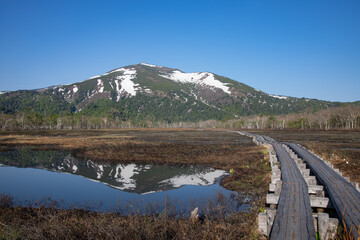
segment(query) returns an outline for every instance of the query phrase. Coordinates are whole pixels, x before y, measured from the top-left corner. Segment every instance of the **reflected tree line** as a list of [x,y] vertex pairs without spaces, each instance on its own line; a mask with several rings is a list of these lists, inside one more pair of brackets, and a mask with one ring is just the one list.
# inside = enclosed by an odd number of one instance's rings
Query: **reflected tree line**
[[347,106],[331,108],[314,112],[309,112],[280,115],[256,115],[241,117],[236,119],[224,120],[211,120],[192,122],[178,122],[142,120],[125,120],[120,118],[87,116],[83,115],[69,115],[63,116],[55,114],[45,116],[35,113],[0,114],[0,131],[23,130],[31,130],[40,129],[45,130],[58,129],[104,129],[127,128],[186,128],[190,127],[195,128],[230,128],[253,129],[320,129],[324,130],[337,129],[360,129],[360,106],[350,105]]

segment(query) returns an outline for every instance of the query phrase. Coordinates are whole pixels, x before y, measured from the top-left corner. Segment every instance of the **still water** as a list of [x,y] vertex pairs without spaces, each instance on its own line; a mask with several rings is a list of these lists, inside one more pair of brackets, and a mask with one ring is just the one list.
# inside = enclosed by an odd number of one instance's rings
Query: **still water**
[[177,209],[190,210],[197,206],[207,203],[210,199],[215,202],[219,200],[231,202],[232,208],[237,210],[247,208],[243,204],[240,208],[234,199],[238,197],[236,193],[222,188],[219,184],[220,179],[226,175],[225,171],[199,166],[185,166],[138,164],[100,164],[90,160],[79,160],[72,156],[70,152],[62,151],[36,151],[29,148],[20,148],[10,151],[0,152],[0,194],[10,194],[17,200],[19,205],[25,205],[29,202],[39,201],[47,197],[57,200],[60,208],[75,207],[92,208],[102,211],[129,211],[129,206],[140,212],[145,212],[145,206],[156,206],[158,211],[162,211],[166,204],[172,203]]

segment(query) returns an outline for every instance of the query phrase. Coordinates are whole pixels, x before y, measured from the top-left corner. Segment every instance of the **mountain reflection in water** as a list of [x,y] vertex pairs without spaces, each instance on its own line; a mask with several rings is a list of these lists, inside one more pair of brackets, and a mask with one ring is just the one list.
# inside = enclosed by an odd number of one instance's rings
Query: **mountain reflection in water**
[[64,201],[68,204],[80,203],[85,201],[100,202],[104,203],[102,209],[115,208],[120,202],[123,204],[130,201],[135,201],[139,203],[164,202],[165,198],[179,203],[188,208],[190,204],[196,206],[196,202],[200,203],[217,196],[219,192],[229,200],[231,195],[239,195],[223,188],[219,184],[219,179],[226,175],[225,171],[202,166],[180,165],[118,164],[97,163],[90,160],[80,160],[72,156],[70,152],[62,151],[39,151],[26,147],[0,153],[0,190],[0,194],[7,193],[22,201],[29,199],[36,200],[42,197],[47,196]]
[[227,173],[222,170],[217,170],[207,167],[188,165],[184,166],[176,165],[161,165],[139,164],[115,164],[99,163],[89,160],[79,160],[73,157],[69,152],[63,151],[36,151],[24,148],[6,152],[0,152],[0,164],[8,166],[45,169],[51,171],[71,173],[82,176],[89,179],[102,182],[111,187],[124,191],[142,194],[167,190],[180,187],[184,185],[196,185],[207,186],[215,183],[215,181]]

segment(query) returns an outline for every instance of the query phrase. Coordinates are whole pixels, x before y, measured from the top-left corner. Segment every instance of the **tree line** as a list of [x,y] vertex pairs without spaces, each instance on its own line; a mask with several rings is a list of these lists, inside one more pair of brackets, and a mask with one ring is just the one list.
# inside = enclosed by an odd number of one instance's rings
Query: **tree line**
[[120,117],[109,117],[78,115],[61,115],[53,114],[46,116],[36,113],[0,114],[0,131],[25,130],[31,130],[40,129],[44,130],[57,129],[104,129],[127,128],[222,128],[259,129],[320,129],[324,130],[337,129],[360,129],[360,106],[349,105],[340,107],[330,108],[313,113],[309,112],[281,115],[257,115],[241,117],[236,119],[222,120],[211,120],[191,122],[185,122],[155,121],[152,119],[140,119],[125,120]]

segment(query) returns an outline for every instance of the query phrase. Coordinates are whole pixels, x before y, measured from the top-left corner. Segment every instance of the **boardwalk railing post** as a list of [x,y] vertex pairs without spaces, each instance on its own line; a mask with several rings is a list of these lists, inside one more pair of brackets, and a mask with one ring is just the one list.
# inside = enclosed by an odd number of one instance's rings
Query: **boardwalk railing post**
[[328,240],[329,238],[328,229],[329,231],[329,215],[326,213],[318,213],[318,230],[320,237],[321,240]]
[[258,227],[260,231],[263,235],[268,236],[268,230],[267,217],[267,213],[259,213],[258,218]]
[[277,196],[279,196],[282,188],[282,181],[281,180],[277,180],[275,186],[274,194]]
[[268,227],[267,236],[271,235],[270,234],[270,233],[275,217],[276,213],[276,209],[268,209],[267,212],[267,225]]

